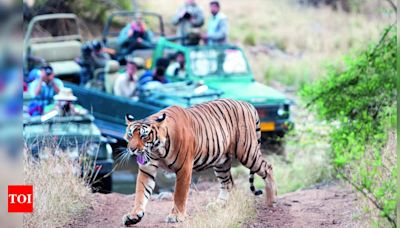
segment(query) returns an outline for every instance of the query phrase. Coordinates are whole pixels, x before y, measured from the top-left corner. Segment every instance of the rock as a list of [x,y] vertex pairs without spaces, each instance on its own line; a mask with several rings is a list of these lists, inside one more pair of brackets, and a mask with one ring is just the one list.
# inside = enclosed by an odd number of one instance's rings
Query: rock
[[173,194],[170,192],[160,192],[156,198],[158,200],[172,200],[173,198]]

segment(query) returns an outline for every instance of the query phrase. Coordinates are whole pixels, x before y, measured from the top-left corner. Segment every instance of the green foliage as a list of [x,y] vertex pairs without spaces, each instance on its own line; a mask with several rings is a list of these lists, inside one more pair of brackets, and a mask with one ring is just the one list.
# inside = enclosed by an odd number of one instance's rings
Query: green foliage
[[358,190],[362,193],[381,211],[380,215],[388,220],[395,227],[396,205],[396,193],[397,169],[394,151],[386,151],[390,132],[394,132],[396,120],[396,99],[397,93],[396,86],[397,74],[396,70],[397,40],[396,32],[391,27],[386,29],[380,41],[375,47],[371,47],[355,58],[345,58],[345,70],[330,68],[326,79],[320,81],[303,89],[302,95],[310,105],[316,109],[320,117],[336,123],[336,127],[331,133],[331,143],[332,147],[331,156],[333,165],[341,177],[348,181]]
[[129,10],[131,7],[131,0],[125,0],[103,1],[80,0],[71,0],[67,2],[71,8],[73,12],[79,15],[85,19],[91,21],[103,22],[103,24],[107,18],[109,12],[113,10]]
[[60,12],[72,12],[76,14],[81,18],[90,21],[95,22],[99,22],[104,23],[107,17],[107,14],[115,10],[131,10],[131,0],[95,0],[96,1],[88,0],[72,0],[61,2],[63,1],[51,0],[37,0],[35,3],[35,11],[43,11],[44,8],[47,8],[46,12],[53,12],[51,13]]

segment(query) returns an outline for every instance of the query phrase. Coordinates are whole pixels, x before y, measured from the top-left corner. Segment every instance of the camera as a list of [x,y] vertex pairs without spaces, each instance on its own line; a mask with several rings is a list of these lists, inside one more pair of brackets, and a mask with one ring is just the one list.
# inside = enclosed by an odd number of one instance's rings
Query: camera
[[186,11],[183,15],[182,14],[181,20],[188,20],[192,17],[190,13]]

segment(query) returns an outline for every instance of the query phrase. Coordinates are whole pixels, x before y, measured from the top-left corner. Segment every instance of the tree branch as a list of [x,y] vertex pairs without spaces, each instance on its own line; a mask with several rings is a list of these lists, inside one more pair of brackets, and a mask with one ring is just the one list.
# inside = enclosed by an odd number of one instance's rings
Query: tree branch
[[396,13],[397,11],[397,7],[395,3],[391,0],[386,0],[391,6]]
[[[352,185],[356,190],[364,195],[378,210],[383,211],[384,211],[383,207],[380,205],[379,204],[375,198],[365,192],[362,187],[359,186],[354,183],[346,176],[337,169],[335,169],[337,173],[339,173],[344,180]],[[393,227],[396,227],[396,223],[395,219],[394,219],[388,215],[384,214],[385,218],[391,223]]]

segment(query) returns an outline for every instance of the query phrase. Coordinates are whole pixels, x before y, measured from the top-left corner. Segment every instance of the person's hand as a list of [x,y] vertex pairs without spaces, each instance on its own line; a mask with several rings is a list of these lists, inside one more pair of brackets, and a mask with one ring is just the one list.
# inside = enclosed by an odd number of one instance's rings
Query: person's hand
[[140,37],[138,37],[136,41],[139,43],[142,43],[143,41],[144,40]]
[[179,13],[180,17],[179,15],[179,20],[182,20],[183,19],[186,12],[187,11],[183,10]]
[[46,74],[43,70],[41,71],[40,80],[44,81],[47,79],[47,75]]
[[131,37],[133,35],[133,31],[134,30],[130,29],[128,31],[128,37]]
[[49,75],[47,76],[49,84],[54,84],[54,76],[55,78],[54,74]]

